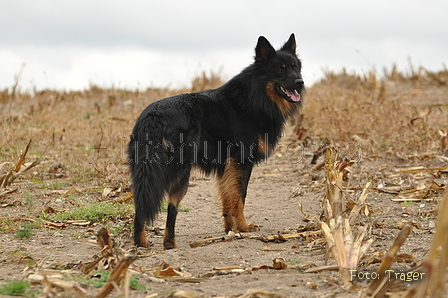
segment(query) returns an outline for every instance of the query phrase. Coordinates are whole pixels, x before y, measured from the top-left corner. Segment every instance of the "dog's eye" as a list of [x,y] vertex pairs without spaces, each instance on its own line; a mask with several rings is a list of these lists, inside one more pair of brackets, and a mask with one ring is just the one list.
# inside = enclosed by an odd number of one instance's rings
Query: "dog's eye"
[[278,70],[278,72],[284,72],[286,68],[286,65],[283,64],[283,66],[282,64]]
[[292,66],[293,70],[298,70],[298,67],[293,61]]

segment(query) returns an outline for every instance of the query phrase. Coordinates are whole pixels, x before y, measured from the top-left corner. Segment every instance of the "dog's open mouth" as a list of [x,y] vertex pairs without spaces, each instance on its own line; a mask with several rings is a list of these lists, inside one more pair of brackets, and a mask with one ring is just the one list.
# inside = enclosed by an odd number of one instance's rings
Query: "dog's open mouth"
[[276,84],[276,88],[279,93],[280,94],[287,100],[293,102],[299,102],[301,98],[301,97],[300,93],[296,90],[289,90],[278,84]]

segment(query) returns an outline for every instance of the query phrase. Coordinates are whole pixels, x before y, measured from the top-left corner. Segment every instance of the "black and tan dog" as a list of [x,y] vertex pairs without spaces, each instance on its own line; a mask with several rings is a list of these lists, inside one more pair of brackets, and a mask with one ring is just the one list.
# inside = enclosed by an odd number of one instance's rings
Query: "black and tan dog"
[[248,225],[243,212],[247,187],[253,166],[267,158],[277,144],[286,118],[299,108],[304,83],[301,74],[301,63],[296,54],[296,41],[293,33],[287,42],[277,52],[265,37],[259,37],[255,50],[255,61],[236,76],[219,88],[202,92],[178,95],[160,100],[149,105],[137,119],[128,148],[129,158],[133,184],[135,209],[134,235],[135,245],[147,247],[148,243],[145,236],[145,225],[152,222],[158,213],[163,200],[167,195],[169,201],[166,228],[163,240],[164,249],[175,248],[175,223],[178,211],[178,206],[187,191],[191,169],[196,166],[206,174],[214,174],[217,179],[218,190],[222,203],[225,231],[251,231],[254,227]]

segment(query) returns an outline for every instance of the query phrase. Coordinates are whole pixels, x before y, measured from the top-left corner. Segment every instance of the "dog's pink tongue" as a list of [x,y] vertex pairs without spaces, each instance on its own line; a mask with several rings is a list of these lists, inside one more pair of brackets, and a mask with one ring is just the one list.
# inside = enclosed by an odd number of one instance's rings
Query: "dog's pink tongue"
[[295,90],[291,91],[286,89],[286,94],[287,94],[289,98],[295,102],[299,102],[301,98],[301,95]]

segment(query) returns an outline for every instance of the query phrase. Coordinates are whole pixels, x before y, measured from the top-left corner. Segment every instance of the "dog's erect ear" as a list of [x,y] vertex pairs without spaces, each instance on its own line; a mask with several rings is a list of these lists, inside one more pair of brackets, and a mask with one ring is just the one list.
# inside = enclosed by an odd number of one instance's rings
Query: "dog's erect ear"
[[255,58],[256,62],[260,62],[265,61],[275,56],[276,55],[276,51],[275,50],[266,38],[262,36],[260,36],[257,43],[255,50],[256,56],[255,54]]
[[296,55],[296,42],[294,33],[292,33],[289,38],[289,39],[283,46],[280,50],[280,51],[284,51],[292,53],[295,55]]

